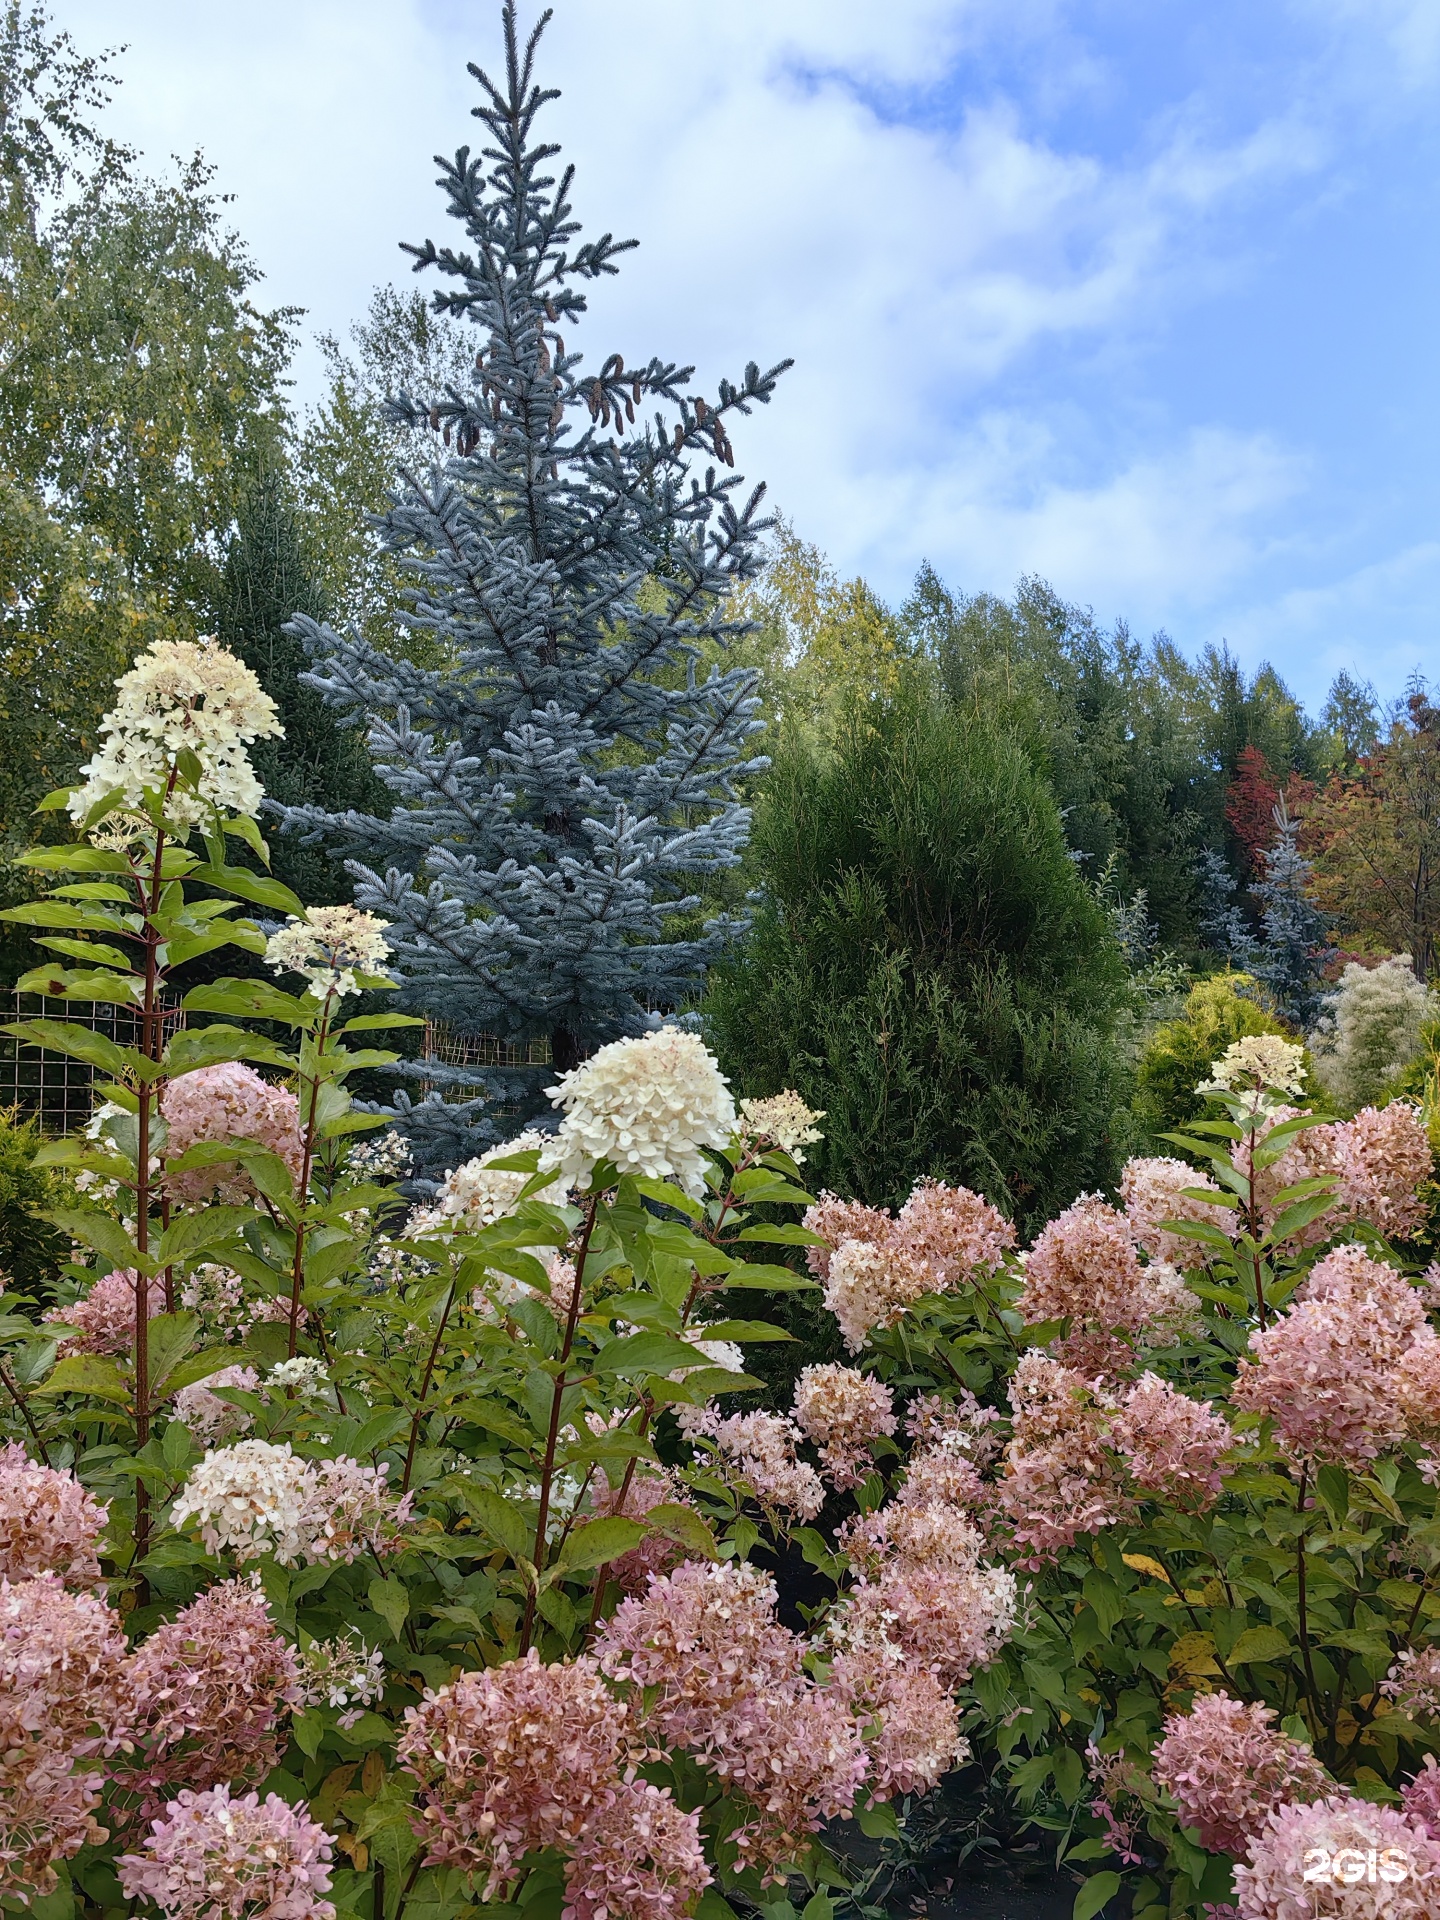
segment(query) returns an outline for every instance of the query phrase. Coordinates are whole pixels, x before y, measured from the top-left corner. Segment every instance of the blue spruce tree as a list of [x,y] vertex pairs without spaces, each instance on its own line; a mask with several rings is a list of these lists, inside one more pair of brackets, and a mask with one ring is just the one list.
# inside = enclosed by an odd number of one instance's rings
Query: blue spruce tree
[[592,372],[566,341],[587,309],[582,284],[613,272],[628,243],[605,236],[579,245],[569,200],[573,170],[547,171],[559,148],[534,140],[536,116],[557,94],[533,83],[534,55],[547,13],[521,47],[513,7],[504,7],[505,87],[474,66],[487,144],[438,161],[451,215],[466,232],[466,248],[410,247],[416,264],[447,276],[434,308],[476,329],[474,387],[395,399],[394,418],[441,434],[452,454],[430,474],[403,473],[383,525],[414,583],[401,618],[437,665],[421,665],[298,615],[315,685],[351,724],[364,724],[375,769],[395,800],[389,815],[284,807],[282,828],[340,851],[361,905],[390,920],[405,1004],[490,1043],[478,1063],[413,1062],[431,1092],[396,1102],[422,1171],[433,1172],[510,1134],[545,1106],[543,1085],[608,1040],[641,1031],[692,996],[739,923],[706,911],[699,885],[737,864],[750,824],[741,784],[766,764],[751,751],[760,725],[754,673],[723,665],[727,642],[745,629],[726,616],[730,589],[759,568],[762,487],[741,500],[729,432],[733,417],[767,401],[788,361],[763,374],[754,363],[710,400],[689,392],[693,371],[655,358],[635,367],[614,351]]
[[1308,895],[1307,887],[1313,868],[1299,850],[1297,822],[1288,814],[1283,795],[1275,810],[1277,839],[1265,856],[1265,877],[1252,890],[1260,906],[1263,941],[1250,969],[1273,993],[1279,1014],[1303,1033],[1311,1030],[1320,1012],[1324,991],[1322,971],[1335,956],[1323,915]]

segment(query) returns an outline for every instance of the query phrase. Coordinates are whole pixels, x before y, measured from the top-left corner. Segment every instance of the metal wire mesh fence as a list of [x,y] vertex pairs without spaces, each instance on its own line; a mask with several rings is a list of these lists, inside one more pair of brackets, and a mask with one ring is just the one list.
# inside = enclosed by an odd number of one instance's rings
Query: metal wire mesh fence
[[[17,1108],[23,1118],[38,1118],[42,1132],[56,1136],[82,1128],[91,1117],[96,1070],[85,1062],[47,1048],[35,1046],[12,1035],[0,1034],[0,1107]],[[95,1002],[70,1001],[11,990],[2,997],[10,1020],[51,1019],[82,1025],[120,1045],[137,1045],[141,1037],[139,1016],[133,1009]],[[178,1004],[169,1004],[162,1013],[165,1039],[185,1024],[185,1014]]]
[[[487,1032],[466,1032],[455,1029],[449,1023],[426,1017],[424,1060],[433,1060],[446,1066],[466,1068],[518,1069],[549,1066],[552,1061],[551,1041],[546,1037],[523,1042],[509,1042]],[[440,1094],[447,1103],[461,1103],[475,1097],[475,1088],[443,1086]],[[420,1085],[422,1094],[429,1092],[436,1083],[422,1078]]]

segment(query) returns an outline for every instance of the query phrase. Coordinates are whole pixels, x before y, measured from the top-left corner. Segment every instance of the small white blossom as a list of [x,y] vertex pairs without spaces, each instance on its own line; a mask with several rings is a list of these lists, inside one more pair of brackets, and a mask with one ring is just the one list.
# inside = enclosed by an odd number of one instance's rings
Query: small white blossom
[[671,1027],[644,1036],[610,1043],[547,1090],[553,1103],[564,1109],[565,1119],[545,1152],[544,1164],[556,1166],[569,1186],[585,1185],[598,1162],[608,1160],[625,1173],[672,1181],[694,1196],[703,1193],[706,1164],[703,1147],[723,1148],[735,1133],[736,1115],[730,1089],[713,1055],[696,1035]]
[[351,906],[308,907],[303,919],[292,915],[284,927],[269,937],[264,959],[276,972],[295,971],[309,980],[309,992],[322,999],[331,994],[341,997],[360,991],[355,971],[374,974],[383,966],[391,950],[385,936],[389,923]]
[[119,791],[130,813],[142,806],[145,791],[165,790],[178,755],[188,749],[200,763],[196,790],[178,786],[165,805],[169,817],[189,826],[204,818],[207,805],[253,815],[264,795],[248,759],[247,743],[259,738],[283,737],[275,704],[248,666],[221,646],[203,641],[156,641],[116,683],[118,701],[101,723],[101,750],[80,770],[86,779],[68,801],[68,811],[78,822],[105,795]]
[[385,1686],[383,1653],[377,1648],[369,1651],[353,1630],[333,1639],[313,1642],[303,1650],[301,1683],[304,1705],[349,1709],[340,1716],[339,1726],[348,1730],[359,1719],[361,1710],[381,1700]]
[[303,1394],[319,1390],[327,1382],[327,1371],[324,1363],[315,1357],[296,1356],[274,1364],[270,1371],[267,1384],[282,1389],[292,1389]]
[[744,1135],[756,1140],[765,1140],[790,1155],[797,1165],[803,1164],[805,1156],[800,1149],[821,1139],[823,1135],[816,1123],[825,1117],[824,1110],[811,1110],[795,1091],[787,1090],[773,1096],[743,1099],[740,1104]]
[[1230,1044],[1220,1059],[1212,1064],[1212,1079],[1201,1083],[1198,1092],[1228,1092],[1254,1085],[1299,1095],[1304,1090],[1303,1047],[1273,1034],[1248,1035]]

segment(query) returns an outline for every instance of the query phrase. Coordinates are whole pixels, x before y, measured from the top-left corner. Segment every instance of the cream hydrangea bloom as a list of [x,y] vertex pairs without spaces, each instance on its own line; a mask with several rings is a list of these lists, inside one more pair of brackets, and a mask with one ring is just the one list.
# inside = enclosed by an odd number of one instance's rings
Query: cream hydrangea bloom
[[598,1162],[610,1160],[621,1172],[668,1180],[697,1196],[704,1191],[704,1147],[725,1147],[736,1130],[736,1112],[729,1088],[714,1057],[698,1036],[675,1028],[664,1028],[643,1037],[612,1042],[547,1090],[553,1101],[566,1115],[542,1162],[556,1167],[568,1186],[584,1186]]
[[241,814],[254,814],[264,794],[250,764],[246,745],[257,738],[283,737],[276,706],[247,665],[218,644],[205,640],[155,642],[116,683],[118,701],[102,722],[101,750],[80,770],[86,779],[68,801],[68,812],[79,822],[106,794],[121,791],[127,809],[139,809],[146,790],[165,789],[178,754],[187,750],[195,755],[201,770],[196,790],[178,789],[166,804],[169,817],[193,825],[205,816],[206,803]]
[[278,972],[295,971],[309,979],[309,993],[321,999],[332,993],[340,997],[360,991],[355,972],[375,973],[384,965],[390,950],[386,935],[390,923],[352,906],[307,907],[304,919],[291,915],[285,926],[270,937],[265,950],[265,963]]
[[1230,1045],[1220,1059],[1212,1064],[1212,1079],[1202,1083],[1197,1092],[1228,1092],[1254,1084],[1298,1095],[1304,1090],[1303,1047],[1273,1034],[1257,1034],[1243,1037]]
[[791,1156],[798,1166],[806,1158],[800,1148],[818,1141],[823,1137],[817,1123],[826,1116],[823,1110],[811,1110],[795,1091],[788,1089],[776,1095],[742,1100],[740,1106],[744,1133],[753,1140],[765,1140]]

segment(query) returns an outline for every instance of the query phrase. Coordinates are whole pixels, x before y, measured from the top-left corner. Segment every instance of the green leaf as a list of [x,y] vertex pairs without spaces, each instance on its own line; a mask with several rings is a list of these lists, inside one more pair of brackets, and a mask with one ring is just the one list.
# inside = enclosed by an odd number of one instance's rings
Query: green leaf
[[91,1209],[59,1209],[44,1216],[71,1238],[91,1247],[111,1263],[111,1270],[137,1269],[151,1264],[142,1260],[134,1243],[121,1224],[110,1216]]
[[765,1342],[790,1341],[795,1338],[790,1332],[771,1323],[747,1320],[725,1320],[711,1324],[697,1325],[691,1329],[692,1337],[739,1342]]
[[637,1546],[648,1530],[642,1522],[620,1516],[606,1516],[574,1529],[565,1540],[553,1571],[557,1574],[593,1569],[616,1559]]
[[219,1024],[201,1028],[187,1028],[173,1035],[165,1050],[164,1071],[172,1078],[200,1068],[235,1061],[249,1060],[283,1066],[291,1065],[286,1055],[271,1041],[232,1026]]
[[410,1610],[408,1590],[399,1579],[392,1575],[381,1579],[374,1579],[369,1583],[368,1596],[370,1607],[388,1624],[393,1638],[399,1639]]
[[768,1225],[759,1225],[746,1228],[736,1236],[739,1242],[759,1241],[768,1243],[807,1246],[826,1246],[827,1242],[822,1237],[795,1223],[777,1223]]
[[292,1723],[292,1730],[297,1744],[305,1755],[313,1760],[326,1730],[323,1717],[311,1708],[296,1716]]
[[1246,1629],[1239,1637],[1227,1656],[1227,1665],[1233,1666],[1248,1663],[1286,1659],[1294,1652],[1294,1643],[1270,1623]]
[[855,1814],[856,1822],[866,1837],[899,1841],[901,1834],[898,1817],[890,1803],[880,1803],[858,1808]]
[[207,1348],[181,1359],[172,1369],[166,1379],[167,1395],[173,1396],[185,1387],[207,1378],[228,1366],[238,1364],[243,1355],[235,1346]]
[[1119,1892],[1122,1882],[1119,1874],[1109,1869],[1090,1877],[1083,1883],[1076,1896],[1072,1913],[1072,1920],[1091,1920]]
[[139,1058],[137,1050],[120,1047],[103,1035],[77,1024],[47,1019],[35,1019],[6,1025],[0,1030],[28,1044],[79,1059],[99,1069],[113,1079],[123,1082],[130,1077]]
[[1082,1586],[1084,1597],[1094,1611],[1104,1634],[1108,1637],[1125,1611],[1124,1599],[1115,1581],[1097,1569],[1092,1569],[1085,1576]]
[[1272,1224],[1266,1236],[1267,1245],[1277,1245],[1331,1209],[1336,1203],[1336,1192],[1333,1187],[1329,1191],[1318,1193],[1284,1208]]
[[162,1441],[162,1456],[168,1468],[176,1472],[184,1468],[192,1457],[193,1449],[190,1433],[181,1421],[173,1420],[166,1427]]
[[241,1230],[253,1216],[253,1209],[222,1205],[209,1205],[194,1213],[181,1215],[162,1233],[153,1250],[153,1257],[158,1267],[171,1266],[199,1250],[215,1246]]
[[634,1185],[638,1192],[655,1201],[685,1214],[692,1219],[698,1221],[704,1217],[704,1205],[672,1184],[659,1179],[646,1176],[635,1176]]
[[305,914],[305,905],[290,889],[271,877],[258,875],[245,867],[212,864],[195,869],[190,878],[243,899],[285,914],[303,918]]
[[47,1379],[33,1390],[36,1394],[74,1393],[128,1405],[131,1398],[130,1384],[113,1358],[94,1355],[71,1355],[59,1360]]
[[738,1263],[730,1268],[722,1284],[723,1288],[754,1289],[780,1292],[818,1289],[819,1283],[809,1277],[798,1275],[787,1268],[777,1265]]
[[344,1035],[352,1032],[373,1031],[399,1027],[422,1027],[426,1025],[424,1016],[408,1015],[396,1013],[377,1013],[358,1016],[347,1021],[339,1030]]
[[200,1324],[198,1315],[192,1312],[177,1312],[157,1314],[149,1319],[147,1344],[150,1388],[152,1394],[158,1394],[170,1374],[192,1349]]
[[692,1508],[679,1502],[662,1502],[649,1510],[646,1517],[648,1527],[683,1546],[689,1556],[714,1560],[719,1559],[719,1550],[712,1531],[701,1515]]
[[462,1479],[457,1484],[457,1489],[468,1511],[489,1536],[503,1546],[515,1560],[527,1559],[532,1542],[532,1537],[518,1508],[493,1489],[479,1486]]
[[314,1024],[319,1005],[311,995],[293,996],[266,981],[228,978],[194,987],[184,997],[183,1005],[187,1011],[199,1011],[273,1020],[296,1027],[307,1027]]
[[710,1364],[708,1356],[693,1346],[671,1335],[659,1332],[643,1332],[607,1341],[598,1351],[592,1364],[596,1373],[629,1376],[651,1373],[666,1375],[687,1367],[702,1367]]

